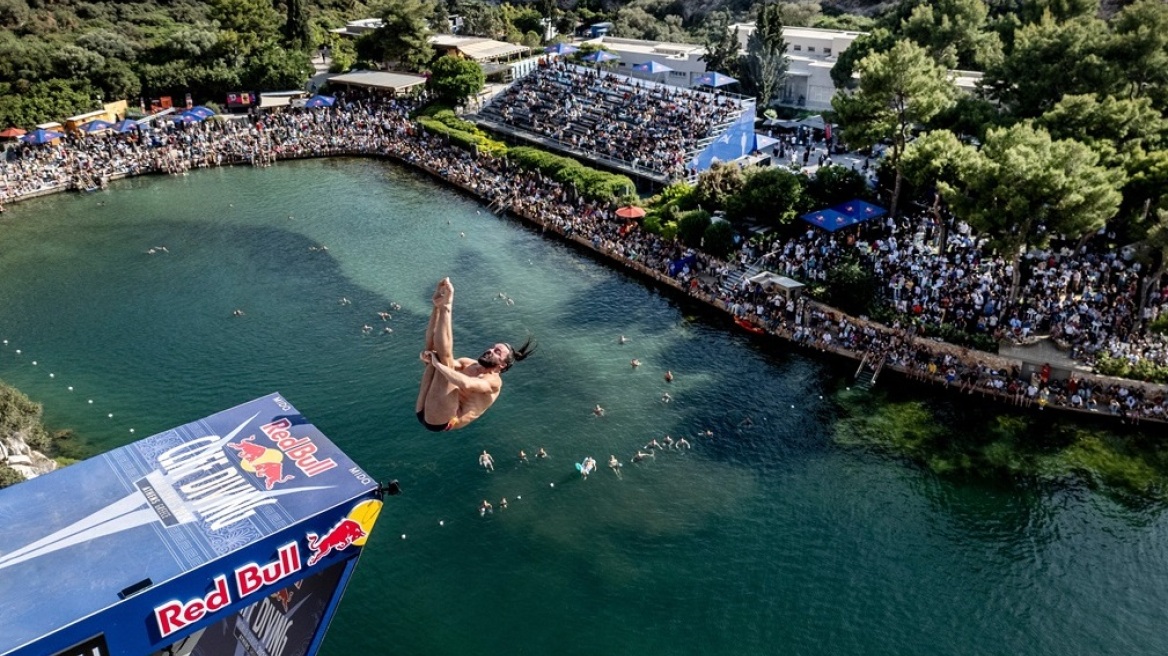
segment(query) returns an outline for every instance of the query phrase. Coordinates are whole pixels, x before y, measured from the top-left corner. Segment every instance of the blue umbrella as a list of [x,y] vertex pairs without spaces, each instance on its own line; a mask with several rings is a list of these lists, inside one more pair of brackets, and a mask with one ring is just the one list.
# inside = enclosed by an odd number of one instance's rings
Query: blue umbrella
[[708,72],[696,78],[695,83],[699,85],[714,87],[719,87],[735,83],[737,80],[729,76],[715,72]]
[[175,122],[188,123],[195,123],[205,121],[205,117],[197,113],[192,110],[188,110],[174,117]]
[[564,55],[571,54],[577,52],[580,48],[564,43],[560,43],[546,48],[545,49],[545,53],[551,54]]
[[330,107],[334,105],[335,101],[335,97],[317,94],[313,96],[305,103],[305,107],[311,108]]
[[656,74],[664,73],[672,71],[673,69],[663,64],[661,64],[655,61],[648,61],[648,62],[632,65],[632,70],[643,73]]
[[134,130],[141,129],[138,123],[129,119],[125,119],[113,125],[112,129],[119,133],[126,133]]
[[44,144],[63,137],[63,134],[38,128],[34,131],[21,137],[20,140],[26,143],[35,144]]
[[598,50],[581,57],[581,60],[593,63],[600,63],[619,59],[619,56],[610,53],[602,50]]
[[109,129],[113,127],[112,123],[102,120],[95,120],[85,124],[81,128],[81,130],[86,133],[93,133]]
[[214,111],[204,106],[199,105],[183,113],[190,113],[199,116],[202,120],[216,115]]

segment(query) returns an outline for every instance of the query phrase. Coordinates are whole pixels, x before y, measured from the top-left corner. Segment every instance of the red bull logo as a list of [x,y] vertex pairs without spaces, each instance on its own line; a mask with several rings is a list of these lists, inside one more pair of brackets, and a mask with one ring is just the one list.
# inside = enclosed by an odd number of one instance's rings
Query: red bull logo
[[360,523],[352,519],[346,518],[342,520],[323,536],[312,533],[307,534],[308,546],[311,553],[307,566],[313,566],[331,552],[335,551],[339,552],[347,548],[355,542],[367,536],[367,532]]
[[292,426],[291,421],[285,417],[264,425],[260,429],[279,450],[288,456],[296,467],[308,477],[312,477],[336,467],[335,461],[330,458],[321,460],[316,457],[317,446],[310,437],[295,437],[289,430]]
[[266,490],[272,490],[275,485],[284,483],[294,479],[294,475],[283,473],[283,467],[284,453],[276,449],[266,448],[253,442],[255,436],[250,436],[237,443],[227,443],[227,447],[236,451],[241,459],[241,465],[244,470],[254,474],[264,483]]

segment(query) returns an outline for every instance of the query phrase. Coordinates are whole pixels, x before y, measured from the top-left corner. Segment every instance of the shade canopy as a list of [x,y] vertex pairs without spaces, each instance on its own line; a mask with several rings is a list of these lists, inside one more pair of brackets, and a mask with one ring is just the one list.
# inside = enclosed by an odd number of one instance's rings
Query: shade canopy
[[37,144],[44,144],[63,137],[62,133],[50,131],[39,128],[19,138],[26,143]]
[[308,101],[305,102],[305,107],[311,108],[328,107],[332,107],[336,100],[334,96],[320,95],[313,95]]
[[652,74],[658,74],[673,71],[674,69],[655,61],[649,61],[643,63],[633,64],[631,68],[637,72]]
[[599,63],[616,60],[620,58],[619,56],[602,50],[598,50],[581,57],[581,60],[586,62]]
[[644,217],[646,213],[643,208],[635,206],[624,206],[616,210],[616,215],[621,218],[632,219]]
[[564,55],[571,54],[577,52],[580,48],[564,43],[559,43],[545,48],[545,53],[551,54]]
[[821,210],[803,215],[801,219],[811,224],[830,232],[849,227],[886,214],[885,209],[862,200],[856,199],[838,205],[832,208]]
[[81,126],[81,130],[86,133],[94,133],[111,129],[114,124],[103,120],[95,120],[90,122],[86,123]]
[[204,121],[207,117],[203,116],[192,111],[189,110],[175,116],[173,121],[181,123],[196,123]]
[[855,199],[850,201],[837,205],[832,208],[836,211],[847,216],[861,220],[865,220],[882,216],[888,212],[884,208],[859,199]]
[[0,131],[0,138],[8,139],[12,139],[20,137],[26,134],[25,130],[15,127],[10,127]]
[[766,149],[779,143],[779,139],[774,138],[763,134],[755,133],[755,138],[754,151],[760,151]]
[[126,133],[134,130],[141,129],[138,123],[129,119],[125,119],[111,126],[113,130],[119,133]]
[[217,114],[209,108],[199,105],[201,106],[196,106],[184,113],[191,113],[203,119],[209,118]]
[[801,125],[815,129],[822,130],[825,128],[826,123],[822,116],[823,115],[814,115],[805,118],[797,122]]
[[702,86],[719,87],[724,86],[735,83],[739,80],[717,72],[708,72],[696,78],[695,83]]

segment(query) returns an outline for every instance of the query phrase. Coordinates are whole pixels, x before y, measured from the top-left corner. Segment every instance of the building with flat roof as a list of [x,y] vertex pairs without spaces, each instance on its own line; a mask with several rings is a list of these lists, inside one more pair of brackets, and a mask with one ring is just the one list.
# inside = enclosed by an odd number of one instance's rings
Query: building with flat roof
[[[840,54],[865,32],[784,26],[783,36],[787,46],[788,74],[779,100],[780,104],[820,110],[830,109],[836,88],[830,74]],[[740,46],[744,52],[750,36],[755,30],[755,23],[732,24],[729,29],[736,30]]]
[[[669,84],[674,86],[687,87],[693,86],[694,80],[706,72],[705,62],[701,59],[706,53],[705,47],[695,44],[640,40],[612,37],[606,35],[583,42],[602,45],[621,58],[615,63],[617,71],[630,76]],[[651,61],[666,66],[671,71],[654,75],[635,72],[631,69],[634,64],[643,64]]]

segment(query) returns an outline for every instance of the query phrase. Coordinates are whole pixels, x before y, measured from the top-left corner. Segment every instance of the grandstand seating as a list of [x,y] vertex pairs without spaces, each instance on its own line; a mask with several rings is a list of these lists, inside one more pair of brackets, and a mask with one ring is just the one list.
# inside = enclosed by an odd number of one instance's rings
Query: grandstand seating
[[670,86],[564,63],[557,62],[544,65],[517,81],[480,111],[479,118],[487,127],[505,125],[509,132],[533,136],[539,143],[603,162],[646,172],[652,177],[676,179],[691,173],[699,154],[749,111],[753,119],[754,103],[749,99]]

